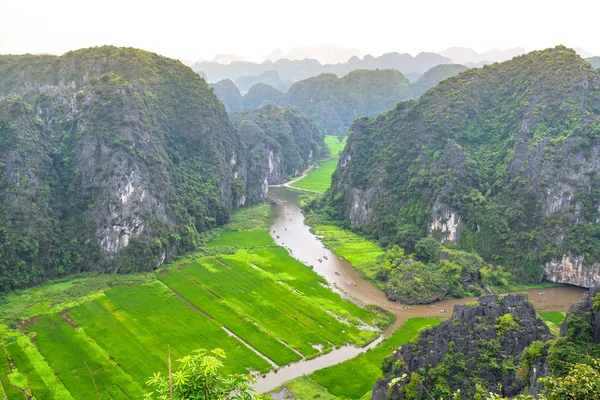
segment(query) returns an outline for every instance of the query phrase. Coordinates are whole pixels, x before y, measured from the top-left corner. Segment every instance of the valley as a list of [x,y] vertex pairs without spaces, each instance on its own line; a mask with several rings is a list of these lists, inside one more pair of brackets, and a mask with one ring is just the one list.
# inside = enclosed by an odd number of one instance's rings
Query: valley
[[[309,228],[299,206],[300,194],[286,187],[269,188],[269,195],[276,205],[261,205],[237,211],[228,225],[210,232],[205,246],[199,251],[153,273],[122,276],[83,277],[44,285],[12,294],[0,301],[5,305],[0,332],[5,339],[3,351],[10,363],[0,365],[0,381],[9,398],[86,398],[97,389],[103,399],[138,399],[147,391],[145,382],[154,372],[167,370],[167,344],[173,358],[180,358],[198,348],[222,348],[230,359],[225,372],[257,374],[260,378],[255,387],[260,392],[292,392],[304,399],[306,389],[337,398],[359,399],[366,394],[379,376],[382,361],[396,347],[412,339],[423,326],[438,324],[456,304],[468,304],[472,298],[442,300],[431,307],[425,305],[408,307],[389,300],[374,283],[370,269],[384,252],[374,242],[335,226],[318,225]],[[565,286],[545,289],[544,303],[538,303],[538,311],[548,312],[548,318],[555,322],[570,305],[581,298],[585,290]],[[527,292],[531,299],[539,298],[537,288]],[[354,386],[343,383],[354,374]],[[337,142],[328,141],[335,155]]]

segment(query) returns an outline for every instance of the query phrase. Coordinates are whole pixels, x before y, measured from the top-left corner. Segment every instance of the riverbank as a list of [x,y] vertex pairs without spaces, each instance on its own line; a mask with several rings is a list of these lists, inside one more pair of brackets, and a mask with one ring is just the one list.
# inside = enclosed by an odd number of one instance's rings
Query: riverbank
[[[305,222],[305,218],[299,207],[300,194],[285,188],[270,188],[270,196],[275,199],[277,204],[271,206],[272,212],[278,215],[270,229],[271,234],[276,243],[286,248],[292,256],[310,267],[318,274],[327,280],[331,288],[338,291],[345,297],[362,306],[375,305],[394,314],[397,321],[385,330],[381,339],[389,338],[411,318],[440,318],[450,317],[454,305],[471,303],[477,298],[447,299],[434,303],[433,307],[423,305],[407,306],[388,300],[384,293],[363,277],[363,272],[355,269],[346,259],[342,259],[324,244]],[[575,302],[581,299],[585,290],[567,286],[546,288],[541,296],[538,288],[531,288],[525,291],[539,312],[552,311],[564,312]],[[331,367],[330,360],[319,358],[312,360],[312,365],[286,369],[285,375],[270,374],[258,384],[261,391],[279,383],[278,387],[288,379],[314,374],[323,368]],[[301,379],[288,385],[286,390],[307,390],[307,384],[312,392],[317,389],[316,380],[312,379]],[[348,356],[356,356],[356,353],[348,352]],[[368,349],[379,347],[371,345]]]

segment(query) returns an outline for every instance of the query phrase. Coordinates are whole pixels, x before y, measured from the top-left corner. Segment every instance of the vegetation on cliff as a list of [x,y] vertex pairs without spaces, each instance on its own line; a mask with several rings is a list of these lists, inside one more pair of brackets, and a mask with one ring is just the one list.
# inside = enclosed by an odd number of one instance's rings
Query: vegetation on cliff
[[214,93],[224,106],[227,112],[230,113],[240,110],[244,108],[244,99],[236,86],[230,79],[225,79],[210,85]]
[[411,98],[408,80],[399,72],[395,70],[355,70],[340,78],[333,74],[324,74],[295,83],[289,90],[281,101],[281,104],[297,106],[306,114],[313,118],[323,133],[327,135],[345,136],[353,120],[361,116],[375,116],[393,107],[397,102]]
[[417,99],[430,89],[436,86],[439,82],[463,72],[467,70],[467,67],[459,64],[441,64],[432,68],[419,77],[415,83],[410,84],[411,94],[413,99]]
[[522,296],[509,295],[502,298],[495,296],[485,296],[480,298],[477,304],[455,307],[453,316],[436,327],[424,331],[413,341],[402,348],[383,363],[384,377],[373,388],[373,399],[426,399],[430,398],[485,399],[489,392],[510,396],[518,395],[529,383],[526,375],[519,374],[520,358],[532,343],[542,343],[552,338],[543,321],[537,317],[532,304]]
[[131,48],[99,47],[70,52],[60,57],[43,55],[0,56],[0,117],[0,208],[0,290],[36,283],[53,276],[88,270],[128,272],[153,269],[179,252],[195,249],[201,240],[201,233],[226,222],[233,208],[263,200],[266,194],[263,187],[247,181],[247,154],[223,107],[204,80],[180,62]]
[[539,281],[542,276],[542,265],[568,254],[584,256],[584,265],[600,260],[598,235],[600,214],[597,207],[599,193],[598,136],[600,132],[600,74],[572,50],[560,47],[523,55],[506,62],[469,70],[443,81],[416,101],[402,102],[390,111],[375,118],[362,118],[355,121],[331,188],[318,206],[321,213],[345,227],[354,225],[377,238],[384,247],[397,244],[411,254],[418,239],[428,235],[455,245],[462,250],[476,252],[495,266],[500,265],[523,281]]
[[[267,105],[257,110],[241,112],[235,115],[234,123],[238,128],[238,133],[249,154],[249,180],[255,179],[260,180],[266,178],[268,184],[283,184],[291,177],[300,175],[308,166],[321,159],[327,152],[323,136],[311,119],[294,107],[282,109],[273,105]],[[257,186],[265,183],[262,181],[256,181]]]

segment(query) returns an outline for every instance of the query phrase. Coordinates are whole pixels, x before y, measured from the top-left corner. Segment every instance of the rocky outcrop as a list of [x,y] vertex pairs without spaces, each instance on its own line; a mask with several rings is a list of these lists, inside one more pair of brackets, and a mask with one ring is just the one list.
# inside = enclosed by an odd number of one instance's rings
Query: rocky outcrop
[[310,118],[303,114],[296,108],[281,109],[277,106],[267,105],[258,110],[245,112],[237,114],[234,121],[238,128],[238,133],[244,144],[249,155],[251,173],[249,178],[254,182],[265,182],[269,185],[283,184],[291,177],[300,175],[311,164],[325,156],[326,150],[323,136]]
[[460,226],[461,218],[457,210],[453,207],[443,203],[435,203],[432,212],[433,219],[429,227],[429,232],[435,236],[433,237],[439,236],[444,240],[450,241],[456,244],[459,243],[460,237]]
[[210,85],[212,88],[215,94],[225,107],[226,110],[229,114],[244,108],[244,101],[243,97],[234,83],[234,82],[228,79],[225,79]]
[[[545,323],[537,317],[533,306],[526,297],[518,295],[508,295],[504,297],[492,295],[479,298],[477,305],[455,305],[452,318],[433,328],[422,331],[417,339],[403,346],[394,353],[392,360],[384,363],[388,367],[384,372],[384,377],[375,384],[372,398],[376,400],[409,398],[422,399],[431,398],[424,392],[423,387],[435,398],[445,397],[459,389],[464,398],[473,398],[478,383],[487,392],[491,391],[507,396],[514,396],[526,387],[528,382],[517,377],[515,371],[523,351],[534,341],[546,341],[552,338]],[[422,386],[415,383],[419,380]]]
[[[358,225],[367,233],[387,243],[406,244],[429,234],[441,240],[449,240],[462,247],[479,253],[486,261],[502,264],[518,276],[528,280],[541,279],[543,268],[548,279],[589,287],[598,281],[600,210],[600,145],[589,136],[600,122],[600,74],[572,50],[560,47],[535,52],[483,68],[470,69],[440,82],[417,101],[403,102],[376,118],[360,118],[353,123],[347,144],[323,206],[328,213],[346,223]],[[355,195],[376,192],[373,196]]]
[[587,264],[584,256],[573,256],[569,254],[562,257],[553,258],[548,262],[543,265],[544,280],[561,283],[566,283],[583,287],[589,288],[600,282],[600,262],[594,262]]
[[345,136],[354,119],[363,116],[374,116],[389,109],[399,102],[411,98],[408,81],[400,72],[388,69],[371,71],[367,70],[355,70],[340,78],[333,74],[324,74],[295,83],[281,99],[280,104],[284,106],[297,106],[304,113],[314,119],[318,127],[324,134]]
[[243,100],[245,109],[257,109],[265,105],[270,104],[278,104],[279,100],[283,95],[283,93],[275,88],[267,84],[263,83],[257,83],[251,87],[249,91],[245,94]]
[[[574,315],[583,318],[589,324],[590,332],[590,342],[596,344],[600,344],[600,310],[593,307],[593,300],[600,292],[600,284],[591,289],[585,298],[572,306],[571,306],[561,327],[561,336],[567,336],[570,334],[569,329],[570,329],[569,316]],[[575,333],[580,334],[580,331]]]
[[263,179],[253,179],[248,152],[231,124],[223,106],[203,79],[179,62],[139,50],[110,47],[101,47],[71,52],[61,56],[0,56],[0,127],[2,131],[0,180],[3,184],[0,199],[4,203],[0,252],[0,291],[37,282],[56,275],[89,270],[119,272],[152,270],[182,251],[196,248],[202,232],[227,221],[233,208],[263,201],[266,197]]

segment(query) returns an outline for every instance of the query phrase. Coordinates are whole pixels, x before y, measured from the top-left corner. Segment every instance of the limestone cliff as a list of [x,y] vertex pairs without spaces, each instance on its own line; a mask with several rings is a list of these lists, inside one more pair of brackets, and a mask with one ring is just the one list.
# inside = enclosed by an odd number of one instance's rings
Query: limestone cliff
[[203,79],[179,62],[146,52],[127,48],[102,47],[70,52],[62,56],[0,56],[0,99],[0,127],[3,136],[1,181],[4,185],[0,194],[4,205],[0,269],[0,290],[38,282],[48,277],[85,270],[120,271],[152,270],[181,251],[196,248],[202,232],[227,221],[232,208],[264,200],[267,191],[262,184],[248,180],[248,154],[221,104]]
[[500,298],[494,295],[481,297],[475,305],[456,305],[452,318],[442,322],[439,326],[422,331],[417,339],[403,346],[389,359],[384,362],[384,377],[375,384],[372,397],[375,400],[412,398],[413,399],[425,399],[430,398],[426,391],[434,398],[452,398],[452,393],[460,389],[460,398],[474,398],[476,391],[493,392],[512,397],[528,386],[528,380],[518,376],[516,372],[523,351],[534,342],[552,339],[549,330],[545,323],[537,317],[533,306],[525,297],[518,295],[508,295]]
[[234,120],[238,127],[238,132],[248,152],[251,172],[250,177],[255,181],[270,185],[285,183],[291,177],[300,175],[311,164],[325,156],[326,148],[323,136],[310,118],[303,114],[296,108],[281,109],[272,105],[267,105],[258,110],[242,112],[236,115]]
[[427,235],[456,244],[462,249],[477,252],[489,262],[502,265],[522,280],[537,281],[543,278],[587,287],[599,282],[600,240],[600,74],[572,50],[560,47],[523,55],[506,62],[468,70],[442,81],[416,101],[403,102],[376,118],[361,118],[355,121],[323,208],[334,219],[356,225],[386,244],[399,244],[411,250],[416,239]]

